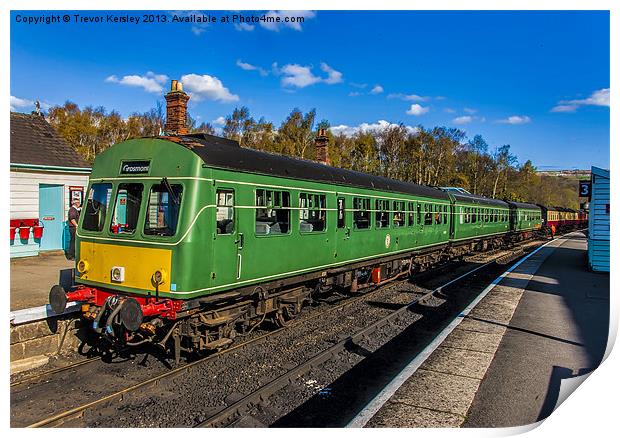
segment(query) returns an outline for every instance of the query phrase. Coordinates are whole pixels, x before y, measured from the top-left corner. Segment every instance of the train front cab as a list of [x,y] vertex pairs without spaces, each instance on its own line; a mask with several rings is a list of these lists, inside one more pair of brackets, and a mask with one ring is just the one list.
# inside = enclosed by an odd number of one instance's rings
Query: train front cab
[[183,300],[176,299],[175,292],[184,286],[184,278],[191,269],[181,269],[188,260],[186,246],[191,245],[190,230],[196,219],[195,201],[201,194],[197,172],[201,167],[199,158],[184,147],[159,139],[135,139],[111,147],[96,158],[89,184],[88,193],[76,234],[76,266],[75,287],[68,291],[57,285],[50,292],[50,303],[55,313],[61,313],[69,301],[81,302],[83,315],[100,332],[115,332],[114,323],[119,323],[128,331],[138,330],[146,319],[161,318],[174,319],[183,308]]

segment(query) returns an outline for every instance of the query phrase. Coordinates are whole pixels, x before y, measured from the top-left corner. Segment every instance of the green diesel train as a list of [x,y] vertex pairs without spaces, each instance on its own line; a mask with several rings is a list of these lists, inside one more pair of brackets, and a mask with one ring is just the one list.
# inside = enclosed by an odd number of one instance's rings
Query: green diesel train
[[60,313],[69,301],[81,302],[83,314],[95,331],[116,344],[131,345],[156,342],[173,350],[177,359],[182,351],[212,350],[228,346],[238,333],[244,333],[267,317],[282,325],[295,316],[314,295],[338,287],[353,292],[419,271],[441,260],[450,259],[526,238],[541,226],[541,208],[533,204],[511,203],[417,185],[239,147],[235,141],[203,134],[134,139],[109,148],[96,158],[89,184],[87,202],[81,216],[76,237],[76,286],[68,292],[55,285],[49,295],[53,310]]

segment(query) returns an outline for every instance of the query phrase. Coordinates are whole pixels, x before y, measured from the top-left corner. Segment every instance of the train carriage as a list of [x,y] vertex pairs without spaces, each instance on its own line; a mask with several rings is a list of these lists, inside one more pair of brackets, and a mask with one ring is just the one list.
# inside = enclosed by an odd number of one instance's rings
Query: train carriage
[[455,211],[454,230],[452,241],[456,244],[459,242],[486,237],[493,237],[492,243],[496,246],[500,245],[503,241],[504,235],[510,231],[509,210],[509,206],[506,202],[475,195],[462,193],[451,193],[454,198],[454,207]]
[[76,250],[76,287],[68,292],[55,285],[49,295],[53,309],[60,313],[69,301],[82,302],[83,315],[95,331],[115,345],[131,346],[149,342],[166,346],[169,341],[178,361],[181,351],[213,350],[228,346],[239,332],[243,333],[267,317],[283,325],[315,294],[336,286],[352,292],[393,279],[465,253],[502,245],[511,234],[522,238],[540,226],[540,209],[530,204],[508,203],[467,194],[447,193],[438,189],[331,167],[318,163],[242,148],[234,141],[204,134],[194,134],[130,140],[111,147],[96,158],[89,184],[88,199],[78,227]]
[[533,233],[541,229],[542,225],[542,221],[541,208],[534,204],[518,202],[508,202],[510,209],[511,232],[516,240],[522,240],[531,237]]
[[[88,200],[77,231],[76,289],[67,293],[57,285],[50,294],[50,302],[60,312],[68,300],[84,302],[85,317],[105,336],[132,344],[155,338],[182,337],[199,349],[219,347],[233,338],[236,330],[245,330],[253,318],[276,312],[280,320],[298,310],[314,289],[334,284],[355,289],[412,270],[415,254],[418,268],[436,261],[435,253],[449,245],[451,196],[439,190],[239,147],[236,142],[203,134],[130,140],[112,147],[98,156],[91,175]],[[191,320],[169,333],[170,321]],[[229,311],[211,310],[217,302],[225,302]],[[253,304],[245,303],[252,296]]]

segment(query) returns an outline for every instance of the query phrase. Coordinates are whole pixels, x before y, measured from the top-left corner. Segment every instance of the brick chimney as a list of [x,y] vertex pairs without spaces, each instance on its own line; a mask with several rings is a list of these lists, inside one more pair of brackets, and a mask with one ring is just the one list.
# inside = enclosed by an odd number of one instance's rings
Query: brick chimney
[[169,135],[183,135],[188,133],[187,124],[187,103],[190,97],[184,92],[181,82],[172,79],[171,87],[171,91],[165,95],[166,103],[166,115],[165,132]]
[[324,128],[320,128],[317,133],[317,135],[315,139],[316,159],[317,162],[327,165],[331,164],[330,163],[328,152],[328,142],[329,140],[326,134],[326,130]]

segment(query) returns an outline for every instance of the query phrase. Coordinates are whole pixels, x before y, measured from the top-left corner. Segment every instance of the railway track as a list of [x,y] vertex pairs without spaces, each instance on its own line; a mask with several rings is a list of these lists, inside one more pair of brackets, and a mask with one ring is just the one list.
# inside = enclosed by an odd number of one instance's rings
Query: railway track
[[[258,389],[206,420],[200,423],[204,426],[222,426],[230,424],[230,419],[238,418],[240,414],[288,384],[314,367],[318,366],[339,353],[345,346],[370,335],[388,324],[392,324],[396,321],[413,305],[421,302],[451,284],[464,278],[501,259],[517,258],[523,250],[518,249],[505,251],[500,257],[496,257],[480,266],[418,298],[404,306],[395,312],[325,350],[317,354],[307,361],[295,367],[288,372]],[[226,350],[178,367],[92,401],[50,416],[29,425],[28,427],[50,427],[66,425],[77,419],[82,418],[87,411],[92,411],[109,403],[122,401],[127,396],[135,393],[139,390],[155,386],[174,377],[179,376],[193,368],[222,356],[230,354],[240,349],[262,341],[283,331],[309,322],[330,313],[370,298],[375,294],[398,283],[391,283],[353,298],[349,298],[340,303],[325,310],[292,321],[285,327],[262,334],[250,340],[239,343]],[[43,379],[69,369],[85,365],[92,360],[86,361],[40,375],[30,377],[22,381],[17,382],[11,387]]]
[[[88,410],[109,402],[122,401],[125,396],[140,389],[156,384],[161,381],[181,374],[189,369],[227,354],[230,354],[237,350],[252,344],[260,342],[269,337],[288,329],[304,324],[322,317],[327,313],[335,312],[359,302],[370,298],[375,294],[388,287],[393,287],[394,283],[390,283],[365,292],[357,296],[339,300],[338,304],[329,307],[324,311],[291,321],[284,327],[273,330],[251,339],[234,345],[227,349],[173,369],[169,371],[105,396],[93,401],[48,417],[27,426],[32,428],[45,427],[58,427],[69,421],[79,418]],[[99,360],[101,358],[92,358],[22,379],[12,383],[11,387],[18,387],[30,383],[43,381],[48,377],[78,368]],[[421,275],[426,275],[446,267],[443,266]]]
[[469,276],[495,262],[490,261],[469,271],[441,286],[404,305],[392,313],[319,353],[286,373],[278,377],[242,399],[201,423],[196,427],[224,427],[232,425],[237,420],[254,409],[278,391],[299,379],[312,369],[335,357],[349,346],[356,344],[360,341],[367,338],[385,326],[394,324],[415,305],[421,303],[453,284]]
[[14,381],[10,383],[10,387],[15,387],[35,382],[39,382],[44,380],[53,375],[69,371],[88,364],[101,360],[99,356],[86,359],[82,360],[69,364],[65,366],[55,368],[29,376],[19,378]]

